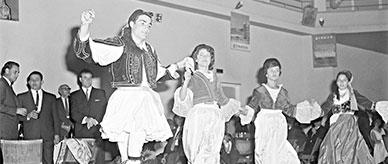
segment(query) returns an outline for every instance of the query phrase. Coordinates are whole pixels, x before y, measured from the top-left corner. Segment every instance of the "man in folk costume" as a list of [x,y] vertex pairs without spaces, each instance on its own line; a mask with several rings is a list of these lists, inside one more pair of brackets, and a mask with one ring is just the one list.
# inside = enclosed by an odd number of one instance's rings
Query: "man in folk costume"
[[186,59],[166,67],[162,67],[158,59],[156,52],[152,46],[145,41],[150,31],[152,24],[152,13],[138,9],[133,12],[129,18],[127,26],[123,28],[120,36],[103,40],[91,40],[89,28],[95,17],[95,12],[91,10],[84,11],[81,15],[81,26],[77,36],[74,42],[74,47],[77,57],[89,62],[95,62],[102,66],[110,65],[110,70],[112,74],[112,86],[117,89],[111,96],[109,100],[105,116],[100,124],[103,138],[107,138],[112,142],[117,142],[123,163],[136,163],[140,164],[141,154],[143,144],[149,141],[165,141],[172,136],[172,134],[164,114],[163,106],[159,95],[153,90],[157,85],[157,81],[165,75],[176,78],[179,76],[175,71],[184,66]]

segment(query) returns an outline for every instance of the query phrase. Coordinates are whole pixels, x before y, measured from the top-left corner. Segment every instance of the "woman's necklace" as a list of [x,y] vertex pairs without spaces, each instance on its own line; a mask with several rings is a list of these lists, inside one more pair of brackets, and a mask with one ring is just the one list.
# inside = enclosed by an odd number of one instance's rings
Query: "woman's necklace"
[[347,92],[346,88],[345,90],[339,90],[339,96],[342,98],[346,96]]

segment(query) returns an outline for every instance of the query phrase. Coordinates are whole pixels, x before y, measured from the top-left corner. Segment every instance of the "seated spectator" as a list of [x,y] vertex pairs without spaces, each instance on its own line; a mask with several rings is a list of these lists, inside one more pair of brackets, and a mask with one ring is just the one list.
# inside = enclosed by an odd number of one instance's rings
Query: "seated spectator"
[[376,164],[383,162],[388,156],[388,153],[385,147],[385,145],[383,141],[383,136],[386,135],[384,129],[383,130],[384,122],[382,118],[379,114],[375,113],[373,117],[373,128],[370,133],[370,136],[374,149],[373,153],[375,161]]
[[235,141],[231,134],[227,133],[226,133],[223,140],[220,154],[221,158],[221,164],[233,164],[237,163],[239,154],[236,148]]
[[319,153],[319,149],[320,145],[328,130],[328,126],[325,126],[326,122],[326,117],[323,118],[321,117],[312,121],[311,122],[311,126],[306,135],[307,138],[302,157],[301,158],[303,162],[308,163],[317,163],[317,161]]
[[287,139],[295,150],[297,152],[298,156],[303,152],[305,146],[306,140],[306,136],[301,127],[301,124],[294,118],[286,116],[287,121],[288,125],[288,134]]
[[183,149],[182,138],[183,130],[184,118],[176,115],[173,118],[173,120],[169,119],[168,122],[172,131],[174,135],[173,137],[169,139],[166,147],[165,148],[161,162],[163,164],[174,164],[183,163],[181,164],[187,163],[187,160],[184,153]]

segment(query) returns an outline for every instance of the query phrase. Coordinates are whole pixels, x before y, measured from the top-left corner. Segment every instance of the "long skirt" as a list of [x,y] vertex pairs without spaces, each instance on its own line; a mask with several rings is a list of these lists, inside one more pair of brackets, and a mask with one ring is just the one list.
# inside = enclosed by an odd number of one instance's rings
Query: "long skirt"
[[318,162],[320,164],[370,164],[374,163],[373,157],[371,155],[364,139],[359,130],[356,118],[353,114],[340,114],[336,122],[332,124],[323,141],[320,147]]
[[183,148],[189,164],[220,164],[220,152],[225,129],[225,121],[222,115],[221,111],[216,104],[197,104],[189,112],[185,120],[183,135],[182,142],[183,140]]
[[164,113],[164,109],[159,95],[149,87],[120,87],[111,96],[108,102],[107,109],[101,124],[102,138],[108,138],[110,141],[115,142],[124,141],[128,139],[130,133],[139,133],[137,132],[145,133],[145,138],[138,138],[139,142],[145,143],[149,141],[164,141],[173,136]]
[[274,110],[262,109],[257,115],[257,117],[254,122],[256,130],[255,133],[255,164],[300,164],[297,154],[295,150],[292,146],[287,140],[287,125],[285,117],[280,110]]

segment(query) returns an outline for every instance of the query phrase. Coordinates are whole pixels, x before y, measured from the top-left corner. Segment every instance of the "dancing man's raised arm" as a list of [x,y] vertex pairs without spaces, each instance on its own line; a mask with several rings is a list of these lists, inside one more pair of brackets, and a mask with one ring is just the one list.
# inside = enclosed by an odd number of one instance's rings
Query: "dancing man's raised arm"
[[81,41],[85,41],[89,38],[90,34],[90,29],[89,31],[90,26],[93,21],[95,17],[95,13],[94,10],[85,10],[87,11],[83,11],[81,15],[81,25],[79,30],[78,35]]
[[77,57],[89,63],[94,62],[104,66],[116,61],[120,58],[123,52],[124,48],[124,44],[122,40],[118,37],[109,38],[104,40],[100,39],[93,39],[95,40],[90,39],[90,27],[95,17],[95,12],[92,10],[87,10],[81,13],[81,25],[76,37],[75,37],[73,45],[74,51]]

